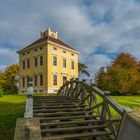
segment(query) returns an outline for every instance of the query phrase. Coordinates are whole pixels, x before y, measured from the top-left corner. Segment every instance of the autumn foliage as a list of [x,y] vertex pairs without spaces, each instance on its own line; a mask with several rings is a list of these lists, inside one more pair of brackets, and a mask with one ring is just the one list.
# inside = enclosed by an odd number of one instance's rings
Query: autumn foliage
[[96,72],[96,76],[95,80],[97,84],[97,86],[104,90],[109,91],[113,94],[130,95],[136,94],[140,94],[140,62],[134,57],[131,54],[127,53],[120,53],[112,63],[109,67],[106,68],[106,71],[103,67],[99,69],[97,73]]
[[19,68],[18,64],[12,64],[11,66],[5,67],[7,68],[3,71],[5,72],[0,73],[0,88],[1,92],[8,94],[15,93],[19,92],[18,91],[18,89],[16,85],[18,82],[17,75],[18,77]]

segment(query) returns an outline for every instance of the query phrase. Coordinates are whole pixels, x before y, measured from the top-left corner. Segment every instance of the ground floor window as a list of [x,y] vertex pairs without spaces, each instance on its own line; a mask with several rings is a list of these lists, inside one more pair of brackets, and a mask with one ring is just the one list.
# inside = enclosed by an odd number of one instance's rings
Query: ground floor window
[[40,78],[40,86],[44,85],[43,84],[43,75],[41,73]]
[[53,76],[53,85],[55,85],[56,87],[57,83],[57,75],[55,73]]
[[22,82],[22,86],[25,87],[25,78],[23,76]]
[[34,86],[37,86],[37,75],[35,75],[34,78]]

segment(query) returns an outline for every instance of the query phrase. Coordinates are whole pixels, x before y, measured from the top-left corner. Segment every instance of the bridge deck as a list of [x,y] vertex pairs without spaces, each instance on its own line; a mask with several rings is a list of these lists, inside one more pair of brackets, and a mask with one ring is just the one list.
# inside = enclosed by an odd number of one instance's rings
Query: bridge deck
[[96,139],[98,137],[107,137],[111,134],[106,129],[106,125],[104,125],[100,119],[98,119],[97,115],[85,105],[80,103],[80,101],[79,101],[67,96],[36,96],[38,97],[33,97],[33,117],[39,117],[40,119],[40,124],[41,132],[43,140],[65,140],[67,139],[72,140],[70,139],[78,140],[82,138],[88,137],[92,139]]

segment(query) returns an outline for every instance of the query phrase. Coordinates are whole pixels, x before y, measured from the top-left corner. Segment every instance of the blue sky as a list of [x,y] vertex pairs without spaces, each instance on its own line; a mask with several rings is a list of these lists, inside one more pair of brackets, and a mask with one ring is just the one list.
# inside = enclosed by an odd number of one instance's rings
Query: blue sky
[[13,0],[1,0],[0,9],[0,69],[4,69],[8,65],[18,62],[18,56],[16,53],[16,51],[26,46],[39,37],[39,31],[46,30],[48,26],[59,33],[59,39],[63,40],[79,51],[80,51],[79,61],[88,65],[90,71],[93,76],[100,66],[105,66],[109,65],[115,56],[122,51],[129,52],[137,58],[140,59],[140,0],[68,0]]

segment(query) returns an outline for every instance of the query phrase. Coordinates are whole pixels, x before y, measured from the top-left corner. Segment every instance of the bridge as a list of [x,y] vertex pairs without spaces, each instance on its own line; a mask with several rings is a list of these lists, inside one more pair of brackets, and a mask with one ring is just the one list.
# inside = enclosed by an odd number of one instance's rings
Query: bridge
[[109,140],[116,140],[121,135],[120,130],[122,126],[122,123],[128,111],[120,106],[106,93],[95,86],[90,84],[88,84],[78,80],[71,80],[64,84],[59,90],[56,96],[38,96],[28,97],[26,103],[26,107],[25,114],[24,118],[17,119],[17,121],[14,140],[68,140]]

